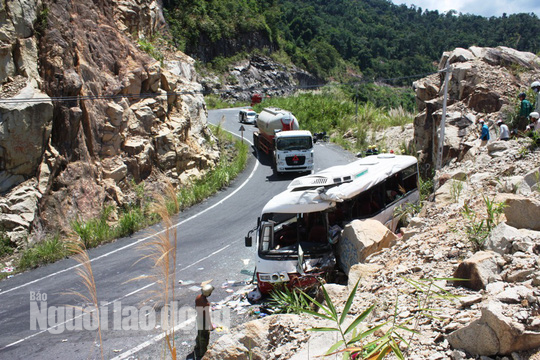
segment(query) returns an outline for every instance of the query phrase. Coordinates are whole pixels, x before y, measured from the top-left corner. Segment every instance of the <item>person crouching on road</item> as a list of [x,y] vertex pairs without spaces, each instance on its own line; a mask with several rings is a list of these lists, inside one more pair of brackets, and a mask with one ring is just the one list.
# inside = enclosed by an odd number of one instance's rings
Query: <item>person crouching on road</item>
[[489,129],[487,125],[483,119],[481,119],[480,118],[479,123],[481,127],[481,133],[479,139],[482,140],[482,146],[486,144],[490,139]]
[[197,315],[197,335],[194,353],[195,353],[196,359],[201,359],[207,351],[210,336],[210,332],[213,328],[210,311],[210,303],[207,298],[212,294],[214,288],[211,284],[207,284],[202,287],[201,292],[196,298],[195,303]]
[[499,140],[501,140],[506,141],[510,139],[510,132],[508,127],[502,120],[498,120],[497,123],[500,129],[500,133]]

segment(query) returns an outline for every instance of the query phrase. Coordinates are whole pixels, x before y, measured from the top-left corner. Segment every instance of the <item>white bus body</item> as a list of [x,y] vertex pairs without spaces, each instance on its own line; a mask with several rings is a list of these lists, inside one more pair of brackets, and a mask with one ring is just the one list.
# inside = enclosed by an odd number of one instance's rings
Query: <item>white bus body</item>
[[[411,156],[388,154],[382,154],[377,156],[369,156],[346,165],[331,167],[317,173],[297,178],[291,182],[286,190],[272,198],[264,207],[256,228],[252,231],[257,231],[257,276],[259,288],[263,293],[271,290],[272,284],[293,281],[295,286],[303,286],[304,274],[323,269],[335,262],[333,245],[341,228],[354,219],[376,219],[393,231],[396,229],[395,209],[407,203],[419,202],[417,158]],[[246,236],[246,246],[251,246],[251,232]]]

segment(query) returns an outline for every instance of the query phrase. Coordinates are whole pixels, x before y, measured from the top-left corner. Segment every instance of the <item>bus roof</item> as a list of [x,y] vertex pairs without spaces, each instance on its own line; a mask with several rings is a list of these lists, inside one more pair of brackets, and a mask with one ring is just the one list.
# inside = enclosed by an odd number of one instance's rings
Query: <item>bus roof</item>
[[263,209],[263,213],[306,213],[322,211],[328,208],[335,206],[335,202],[342,201],[353,197],[383,181],[390,176],[412,165],[417,164],[417,160],[414,156],[387,154],[380,154],[366,157],[345,165],[331,167],[314,174],[304,176],[293,180],[285,191],[272,198]]

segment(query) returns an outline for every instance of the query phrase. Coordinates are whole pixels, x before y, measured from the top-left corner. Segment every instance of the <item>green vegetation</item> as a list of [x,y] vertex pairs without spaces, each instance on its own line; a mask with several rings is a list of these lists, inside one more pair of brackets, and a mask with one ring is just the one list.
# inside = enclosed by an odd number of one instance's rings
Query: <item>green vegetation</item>
[[35,20],[33,25],[35,33],[36,33],[37,37],[42,37],[48,25],[48,22],[49,8],[45,6],[38,13]]
[[451,187],[450,192],[451,197],[453,202],[455,203],[459,202],[459,199],[463,190],[464,182],[462,181],[451,179],[450,182]]
[[57,261],[69,255],[69,252],[64,242],[60,240],[59,236],[57,236],[45,240],[23,251],[16,267],[16,271],[23,271],[34,268],[39,266]]
[[1,258],[7,255],[8,256],[13,254],[16,247],[16,244],[12,243],[10,239],[5,232],[6,231],[0,230],[0,258]]
[[289,110],[300,120],[301,128],[311,131],[312,133],[324,131],[331,135],[331,139],[346,149],[353,151],[365,150],[372,141],[369,136],[370,130],[378,130],[393,126],[401,126],[413,122],[413,115],[400,106],[405,103],[409,109],[414,105],[408,102],[411,98],[409,92],[399,88],[394,89],[383,86],[373,87],[374,91],[380,88],[390,94],[386,101],[386,107],[377,107],[370,102],[356,105],[354,99],[350,97],[351,89],[346,87],[340,87],[328,86],[317,92],[302,93],[286,98],[267,98],[260,104],[253,107],[258,113],[265,107],[273,106]]
[[[308,331],[331,332],[338,332],[340,340],[329,348],[326,355],[342,354],[344,359],[381,359],[391,352],[400,359],[405,359],[404,353],[409,349],[413,337],[418,334],[417,327],[423,319],[436,317],[434,315],[438,310],[433,308],[432,305],[435,299],[450,300],[457,298],[436,283],[443,281],[451,281],[456,279],[425,279],[417,280],[402,278],[405,282],[415,288],[414,292],[403,291],[401,295],[414,297],[417,307],[410,313],[406,311],[407,315],[401,314],[405,311],[401,309],[396,296],[393,314],[384,322],[377,325],[362,326],[362,324],[369,319],[370,315],[379,305],[373,304],[359,314],[345,327],[346,321],[353,304],[360,280],[360,278],[350,293],[340,314],[324,287],[321,287],[324,296],[325,306],[308,295],[304,294],[320,311],[314,311],[301,306],[298,311],[323,319],[331,321],[336,325],[332,327],[312,328]],[[411,335],[406,338],[407,333]]]
[[466,202],[462,214],[469,221],[465,226],[465,231],[467,235],[467,238],[475,252],[484,249],[485,242],[492,229],[498,224],[503,213],[505,204],[503,203],[496,203],[493,199],[489,199],[486,195],[482,195],[483,200],[486,207],[486,216],[481,216],[476,212],[470,208],[470,207]]
[[209,94],[204,97],[206,105],[208,109],[221,109],[228,108],[246,105],[244,104],[236,104],[225,101],[220,98],[219,95],[211,94]]
[[[389,84],[410,84],[410,79],[392,80],[398,78],[431,72],[435,70],[433,63],[438,60],[443,52],[459,47],[467,48],[471,46],[508,46],[518,50],[536,53],[540,52],[540,21],[536,14],[515,14],[489,18],[468,14],[458,14],[454,11],[443,13],[406,5],[396,5],[387,0],[352,1],[330,0],[326,1],[262,0],[164,0],[166,18],[170,26],[175,44],[183,51],[204,63],[210,63],[216,58],[230,58],[239,53],[252,53],[257,49],[293,63],[322,78],[343,81],[349,74],[360,73],[372,80],[384,79]],[[520,72],[520,68],[513,68],[513,72]]]
[[306,310],[311,310],[311,303],[307,295],[303,292],[301,292],[296,289],[291,290],[286,286],[276,286],[269,295],[270,297],[269,305],[273,308],[275,314],[282,313],[294,313],[298,314]]
[[164,60],[164,55],[156,48],[152,42],[146,39],[143,38],[138,40],[138,44],[140,49],[155,59],[161,62]]

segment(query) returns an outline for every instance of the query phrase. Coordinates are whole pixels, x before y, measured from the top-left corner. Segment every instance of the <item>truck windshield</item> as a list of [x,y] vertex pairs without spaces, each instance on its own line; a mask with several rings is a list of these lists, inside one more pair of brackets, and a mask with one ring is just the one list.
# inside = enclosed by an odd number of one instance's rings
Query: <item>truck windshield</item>
[[[328,240],[327,217],[325,213],[283,214],[279,213],[263,215],[263,223],[268,225],[262,227],[260,235],[259,252],[262,257],[269,256],[289,257],[293,258],[298,255],[298,245],[301,245],[306,255],[321,255],[331,251],[331,246]],[[270,233],[270,225],[273,225],[273,237]]]
[[279,150],[310,150],[313,146],[312,142],[312,138],[308,136],[303,136],[301,137],[281,137],[276,139],[276,148]]

